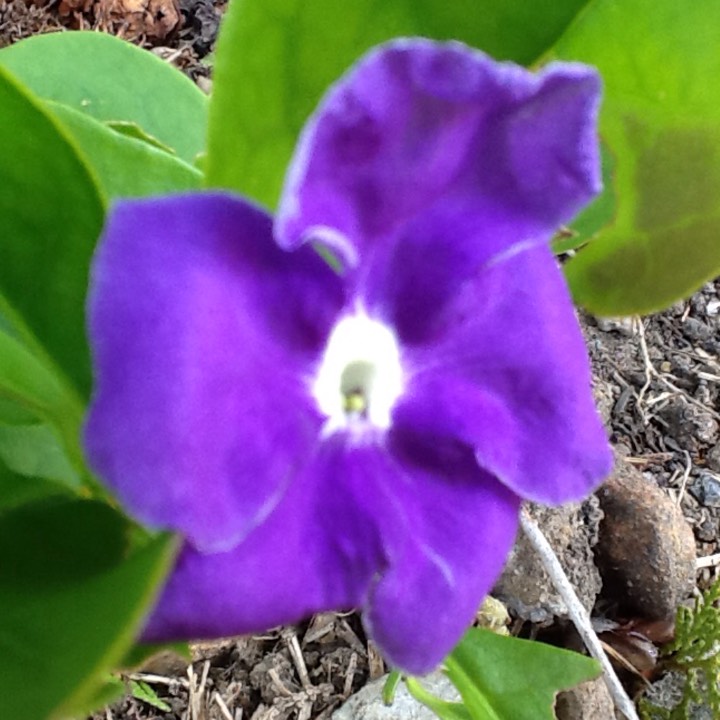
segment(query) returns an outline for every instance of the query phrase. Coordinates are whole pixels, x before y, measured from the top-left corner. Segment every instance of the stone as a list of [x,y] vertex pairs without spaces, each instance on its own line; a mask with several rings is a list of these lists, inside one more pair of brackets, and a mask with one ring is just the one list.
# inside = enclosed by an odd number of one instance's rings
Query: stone
[[626,337],[632,337],[635,333],[633,318],[629,316],[624,317],[599,317],[595,318],[598,327],[601,331],[606,332],[615,331]]
[[661,620],[673,617],[679,604],[690,595],[695,585],[695,566],[696,548],[693,534],[681,511],[667,494],[628,463],[618,457],[613,474],[596,493],[605,516],[600,524],[599,540],[595,549],[597,562],[602,576],[604,597],[619,604],[622,611],[637,613],[644,619]]
[[715,472],[720,472],[720,442],[708,450],[705,458],[708,469]]
[[[597,540],[601,514],[596,497],[581,504],[573,503],[554,508],[545,507],[529,504],[528,510],[553,548],[585,608],[591,611],[601,587],[601,579],[593,560],[593,547]],[[507,561],[505,568],[492,593],[506,605],[513,615],[532,622],[546,625],[552,623],[556,617],[563,618],[568,617],[566,605],[551,583],[536,552],[521,532]]]
[[706,507],[711,507],[715,508],[720,507],[720,478],[708,473],[702,473],[690,487],[689,489],[692,494],[698,501],[698,502]]
[[555,706],[555,712],[557,720],[610,720],[615,717],[614,703],[604,680],[602,677],[581,684],[576,687],[558,694]]
[[[437,720],[437,716],[430,710],[411,696],[402,682],[398,684],[393,703],[388,706],[383,703],[382,693],[387,677],[387,675],[369,683],[357,693],[349,698],[332,716],[332,720]],[[419,680],[428,691],[443,700],[450,702],[460,702],[460,695],[447,677],[441,672],[437,671],[419,679]]]

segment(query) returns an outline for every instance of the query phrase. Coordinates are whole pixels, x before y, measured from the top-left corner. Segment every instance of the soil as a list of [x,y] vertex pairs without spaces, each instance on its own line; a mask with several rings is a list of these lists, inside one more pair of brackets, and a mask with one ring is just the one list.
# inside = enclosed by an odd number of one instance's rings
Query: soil
[[[719,553],[720,515],[720,281],[715,281],[662,313],[640,319],[599,319],[580,314],[593,366],[596,397],[616,450],[649,481],[665,491],[681,508],[694,533],[698,559]],[[350,695],[386,671],[383,660],[364,634],[358,615],[321,614],[294,628],[278,628],[262,636],[237,638],[192,646],[192,663],[168,654],[156,658],[140,671],[123,675],[129,694],[93,716],[93,720],[240,720],[326,719]],[[47,4],[26,4],[18,0],[0,0],[0,48],[30,35],[67,29],[94,28],[114,33],[150,49],[182,69],[207,92],[210,86],[211,64],[203,60],[212,52],[224,4],[201,0],[52,0]],[[705,561],[697,575],[697,589],[706,589],[718,576],[714,561]],[[129,693],[132,683],[146,682],[166,710]],[[515,630],[536,635],[525,623],[516,623]]]

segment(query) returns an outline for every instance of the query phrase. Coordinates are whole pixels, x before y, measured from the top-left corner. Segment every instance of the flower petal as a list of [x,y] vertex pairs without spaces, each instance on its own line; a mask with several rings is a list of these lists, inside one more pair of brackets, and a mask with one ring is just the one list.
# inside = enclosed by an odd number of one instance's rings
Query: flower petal
[[344,301],[344,291],[336,274],[308,247],[294,253],[283,252],[271,240],[271,218],[243,201],[223,195],[193,195],[119,203],[111,214],[94,263],[89,304],[89,327],[96,371],[96,388],[84,436],[92,467],[137,518],[152,526],[178,530],[204,550],[229,549],[271,512],[313,446],[322,421],[310,399],[306,381]]
[[453,443],[430,444],[410,429],[394,431],[389,450],[380,441],[356,444],[340,433],[328,438],[311,458],[298,482],[293,483],[271,514],[233,550],[205,555],[186,545],[144,632],[144,641],[157,642],[257,632],[277,625],[296,622],[314,612],[364,606],[371,635],[391,662],[409,672],[424,673],[438,665],[459,639],[500,572],[516,532],[519,499],[477,467],[470,448]]
[[394,462],[385,475],[394,479],[386,490],[395,508],[388,503],[383,519],[383,538],[388,556],[388,568],[374,586],[364,621],[372,637],[392,664],[412,674],[423,674],[435,668],[453,648],[474,618],[482,599],[491,589],[504,564],[515,538],[520,499],[477,466],[471,449],[456,441],[424,435],[415,428],[397,424],[388,440]]
[[372,482],[375,478],[365,465],[365,453],[348,451],[340,434],[329,439],[308,456],[306,466],[270,515],[236,547],[224,553],[204,554],[186,545],[144,632],[144,640],[153,642],[223,636],[264,631],[277,625],[296,622],[318,611],[357,607],[364,603],[373,576],[383,565],[383,552],[374,516]]
[[525,250],[482,269],[476,277],[457,288],[455,296],[424,330],[432,340],[403,348],[411,376],[407,391],[394,411],[393,421],[413,426],[431,435],[461,439],[475,448],[479,464],[524,498],[547,503],[560,503],[585,497],[610,471],[612,459],[608,441],[592,399],[590,368],[584,343],[563,277],[549,249],[541,246]]
[[445,218],[454,243],[473,242],[474,262],[481,263],[522,241],[546,241],[561,222],[567,221],[601,188],[596,130],[599,83],[597,72],[579,64],[553,63],[536,75],[510,63],[497,63],[482,53],[456,42],[442,44],[422,39],[395,40],[370,53],[331,89],[305,128],[287,178],[276,225],[276,237],[283,247],[294,247],[310,238],[329,243],[349,267],[369,260],[378,242],[413,241],[408,225],[423,226],[423,217]]

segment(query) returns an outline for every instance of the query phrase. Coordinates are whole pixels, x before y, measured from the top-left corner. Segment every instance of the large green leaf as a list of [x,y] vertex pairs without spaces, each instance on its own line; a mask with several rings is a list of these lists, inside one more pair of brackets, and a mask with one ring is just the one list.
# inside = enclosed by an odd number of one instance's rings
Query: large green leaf
[[103,684],[107,673],[124,656],[174,555],[175,542],[167,536],[158,537],[127,556],[127,522],[109,506],[89,501],[54,499],[48,502],[27,504],[0,515],[0,651],[0,717],[21,720],[66,717],[86,708]]
[[34,345],[33,350],[39,352],[41,347],[84,396],[90,389],[90,363],[84,327],[84,306],[90,258],[103,222],[103,202],[95,180],[69,136],[37,101],[4,70],[0,68],[0,223],[0,310],[15,326],[26,330],[24,339]]
[[419,35],[441,39],[460,39],[497,57],[531,63],[552,44],[587,0],[546,0],[542,2],[482,0],[456,0],[447,3],[434,0],[356,0],[347,3],[334,0],[233,0],[225,17],[217,52],[208,142],[207,184],[237,190],[270,207],[274,206],[299,130],[327,87],[369,47],[395,36]]
[[48,479],[76,490],[81,489],[81,480],[68,458],[59,439],[51,427],[38,422],[30,424],[0,424],[0,461],[4,462],[11,470],[23,476]]
[[69,456],[76,468],[83,466],[79,440],[83,412],[82,405],[55,373],[35,356],[20,340],[0,330],[0,421],[12,424],[27,424],[42,419],[55,427],[60,437],[65,453]]
[[614,178],[617,207],[611,226],[565,266],[575,299],[595,312],[609,314],[641,313],[659,309],[694,290],[720,272],[720,85],[713,80],[720,76],[720,45],[717,34],[720,23],[720,2],[715,0],[687,3],[674,0],[594,0],[557,43],[553,54],[564,59],[581,60],[598,66],[606,83],[600,130],[615,159]]
[[466,709],[474,720],[554,720],[553,706],[556,693],[598,676],[601,668],[597,662],[582,655],[537,642],[499,635],[483,628],[472,628],[446,660],[447,674],[462,696]]
[[106,194],[109,198],[136,196],[144,196],[195,189],[201,186],[202,177],[199,171],[182,160],[141,139],[117,132],[101,122],[70,107],[49,101],[47,106],[73,136],[96,174]]
[[181,158],[190,161],[204,149],[207,117],[207,98],[197,86],[179,71],[149,52],[107,34],[94,32],[75,32],[41,35],[27,39],[0,50],[0,67],[5,67],[18,77],[38,96],[63,103],[103,121],[134,121],[147,132],[175,150]]
[[49,498],[53,496],[72,496],[73,492],[66,483],[59,482],[45,478],[24,476],[13,472],[6,467],[0,458],[0,513],[21,505]]

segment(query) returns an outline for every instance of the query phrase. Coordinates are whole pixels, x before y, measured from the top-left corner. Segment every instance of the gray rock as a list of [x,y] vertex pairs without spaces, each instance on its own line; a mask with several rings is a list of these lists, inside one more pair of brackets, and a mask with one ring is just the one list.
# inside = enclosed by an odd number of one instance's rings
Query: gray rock
[[[399,683],[392,705],[386,706],[383,701],[382,694],[387,675],[370,683],[348,699],[332,716],[332,720],[437,720],[437,716],[431,711],[412,697],[403,683]],[[444,674],[438,671],[421,678],[420,681],[428,691],[446,701],[455,702],[461,700],[458,692]]]
[[559,694],[556,700],[555,711],[557,720],[610,720],[615,717],[614,704],[604,679],[600,677]]
[[[558,556],[582,603],[589,612],[592,608],[601,587],[600,575],[594,563],[592,549],[597,540],[599,522],[602,516],[595,497],[582,504],[575,503],[556,508],[528,505],[528,509]],[[505,568],[492,594],[500,599],[517,616],[535,623],[549,624],[557,617],[567,617],[567,609],[564,602],[551,583],[535,551],[524,536],[520,534],[511,553]]]
[[604,332],[608,332],[615,331],[626,337],[632,337],[635,333],[632,317],[597,317],[596,321],[598,328]]
[[709,470],[716,472],[720,472],[720,442],[708,450],[706,457],[706,463]]
[[704,472],[689,488],[694,497],[703,505],[707,507],[720,507],[720,478]]

